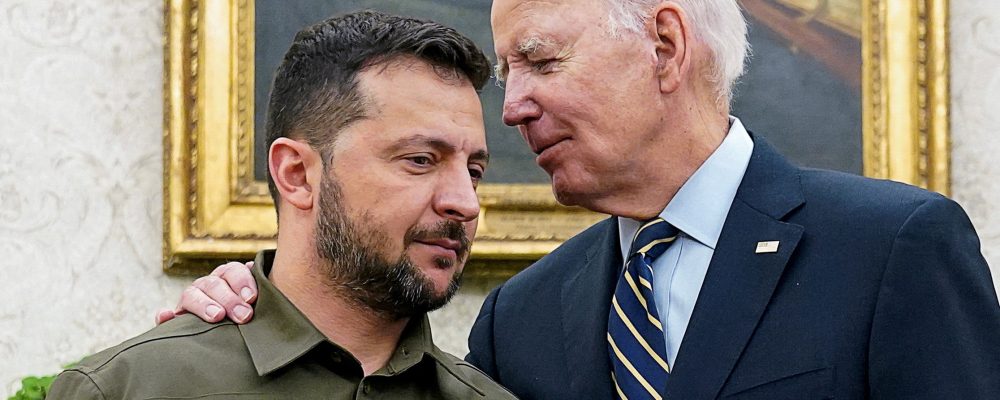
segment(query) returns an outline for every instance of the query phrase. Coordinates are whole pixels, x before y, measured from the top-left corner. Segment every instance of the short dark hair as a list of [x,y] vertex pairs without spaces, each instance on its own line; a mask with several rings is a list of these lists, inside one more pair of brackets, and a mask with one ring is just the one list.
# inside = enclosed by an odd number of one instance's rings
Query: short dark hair
[[[266,132],[268,149],[277,138],[288,137],[304,140],[323,154],[323,164],[327,162],[329,146],[341,130],[368,115],[370,106],[358,88],[358,74],[369,68],[390,63],[403,57],[414,57],[431,65],[445,79],[468,79],[478,92],[490,77],[490,64],[483,52],[473,41],[452,28],[427,20],[385,14],[377,11],[365,10],[332,17],[299,31],[276,72],[268,105]],[[280,196],[268,170],[269,190],[277,208]]]

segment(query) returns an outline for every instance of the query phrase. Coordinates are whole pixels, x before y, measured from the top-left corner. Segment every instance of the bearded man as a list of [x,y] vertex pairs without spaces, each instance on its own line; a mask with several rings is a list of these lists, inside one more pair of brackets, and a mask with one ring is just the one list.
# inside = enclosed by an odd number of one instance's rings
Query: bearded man
[[427,399],[514,398],[505,390],[465,362],[440,350],[433,344],[426,313],[444,305],[456,291],[480,211],[475,189],[489,161],[478,91],[489,77],[489,63],[473,42],[449,28],[434,23],[373,12],[359,12],[323,21],[298,33],[276,75],[268,110],[269,182],[278,213],[277,249],[259,252],[252,273],[257,282],[255,319],[246,325],[206,323],[192,316],[183,316],[90,357],[57,378],[48,397],[56,399],[213,398],[384,398]]

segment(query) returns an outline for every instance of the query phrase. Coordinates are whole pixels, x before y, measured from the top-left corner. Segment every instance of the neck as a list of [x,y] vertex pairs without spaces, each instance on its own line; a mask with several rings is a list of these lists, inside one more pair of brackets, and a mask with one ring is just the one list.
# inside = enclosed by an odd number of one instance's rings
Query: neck
[[656,217],[662,212],[684,184],[719,147],[729,131],[728,108],[720,110],[716,107],[691,107],[692,112],[685,115],[672,116],[670,127],[677,130],[660,132],[646,147],[648,153],[638,159],[659,161],[647,163],[642,171],[634,171],[634,179],[629,180],[634,186],[622,188],[613,199],[607,199],[601,212],[642,221]]
[[278,247],[269,277],[270,281],[295,305],[317,329],[333,342],[350,352],[360,363],[366,376],[384,367],[392,356],[409,319],[388,320],[377,313],[373,313],[355,305],[332,291],[321,277],[325,274],[321,268],[325,268],[317,256],[305,257],[301,256],[315,254],[315,249],[301,248],[311,245],[312,241],[283,242],[279,232]]

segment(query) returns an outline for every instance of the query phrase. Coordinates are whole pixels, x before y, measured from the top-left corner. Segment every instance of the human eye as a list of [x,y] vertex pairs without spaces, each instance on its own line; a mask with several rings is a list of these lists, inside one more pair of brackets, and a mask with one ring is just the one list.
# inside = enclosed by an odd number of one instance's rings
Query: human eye
[[483,177],[485,172],[482,166],[475,165],[469,167],[469,173],[474,186],[479,184]]
[[539,59],[541,60],[531,61],[530,64],[531,68],[535,71],[544,74],[552,72],[554,68],[556,60],[552,59]]
[[433,155],[424,153],[408,155],[402,157],[407,169],[420,172],[428,170],[436,164],[436,160]]
[[410,162],[416,165],[424,166],[428,166],[432,164],[433,160],[429,156],[423,155],[412,156],[407,158]]

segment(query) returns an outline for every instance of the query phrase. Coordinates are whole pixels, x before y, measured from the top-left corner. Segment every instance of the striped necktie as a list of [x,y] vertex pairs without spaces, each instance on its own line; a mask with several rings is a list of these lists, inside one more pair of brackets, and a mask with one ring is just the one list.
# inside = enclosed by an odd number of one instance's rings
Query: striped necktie
[[608,325],[608,337],[609,353],[613,369],[612,376],[619,400],[660,399],[670,372],[666,354],[664,328],[657,311],[652,292],[653,271],[652,263],[655,258],[663,254],[678,235],[678,230],[660,217],[643,223],[633,239],[625,269],[619,278],[612,301]]

